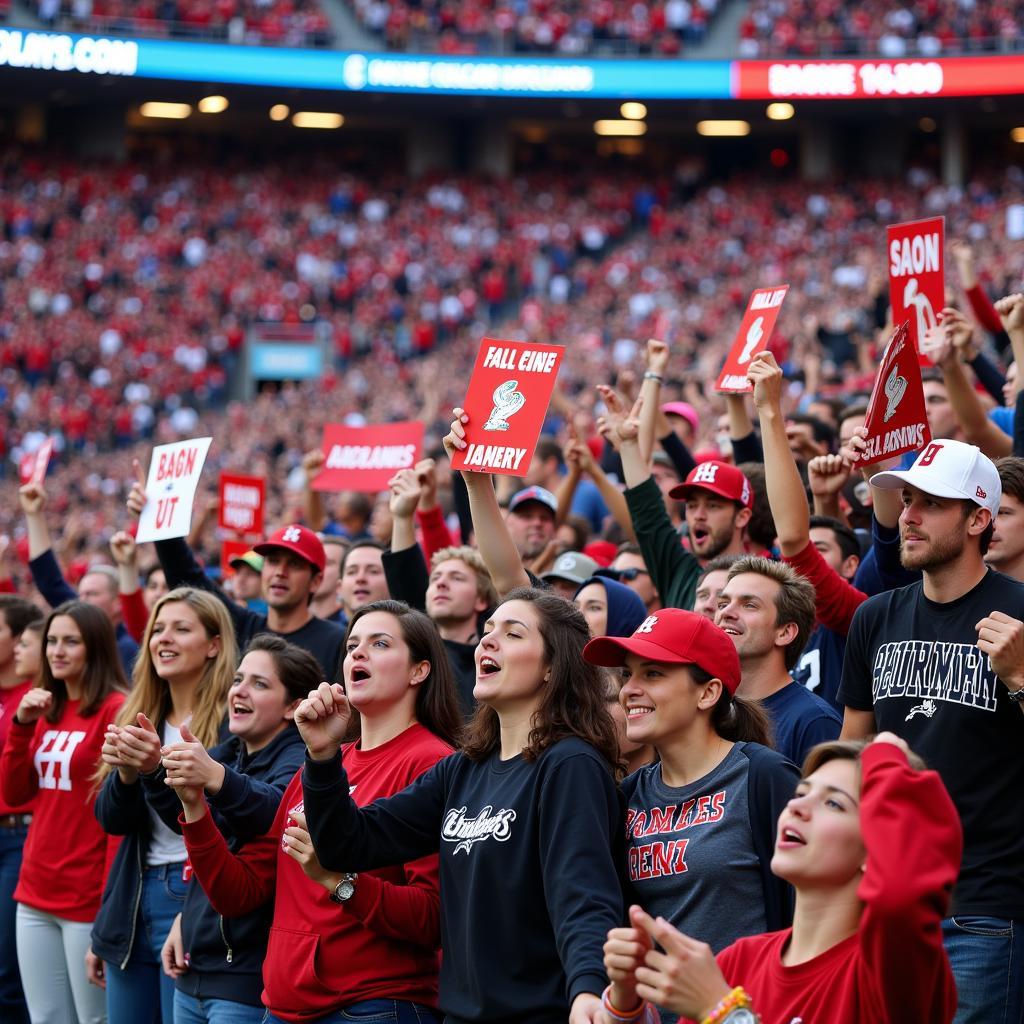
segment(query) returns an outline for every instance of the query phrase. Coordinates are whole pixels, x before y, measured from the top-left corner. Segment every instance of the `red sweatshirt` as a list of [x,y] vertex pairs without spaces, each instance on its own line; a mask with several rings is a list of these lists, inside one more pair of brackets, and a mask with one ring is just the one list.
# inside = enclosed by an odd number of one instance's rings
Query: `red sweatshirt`
[[433,555],[438,551],[455,543],[445,521],[442,511],[438,505],[432,509],[416,512],[421,531],[421,541],[426,562],[429,567]]
[[[437,1003],[440,933],[437,855],[410,864],[358,874],[355,896],[343,907],[331,901],[325,888],[307,878],[300,866],[286,853],[281,839],[290,813],[303,807],[301,770],[286,790],[271,832],[232,855],[208,813],[198,822],[182,825],[191,866],[215,909],[226,917],[248,912],[274,895],[273,920],[264,967],[264,1002],[273,1014],[293,1023],[316,1019],[359,1001],[381,998],[403,999],[433,1006]],[[364,753],[354,743],[343,747],[343,759],[353,799],[361,806],[401,790],[453,750],[418,723],[379,748]]]
[[811,540],[807,545],[798,555],[782,558],[796,571],[814,585],[816,596],[816,617],[820,624],[844,636],[848,634],[854,612],[869,596],[853,586],[836,572],[826,561]]
[[781,957],[792,930],[741,939],[720,953],[717,960],[729,984],[744,986],[764,1024],[906,1024],[945,1024],[954,1018],[957,993],[942,941],[941,922],[960,866],[962,838],[958,815],[937,773],[912,771],[901,751],[891,744],[870,746],[864,753],[860,816],[868,866],[857,895],[865,904],[858,932],[812,960],[793,967],[782,966]]
[[[6,690],[0,687],[0,753],[3,749],[13,720],[22,698],[31,686],[31,681],[26,681]],[[10,804],[0,795],[0,816],[15,814],[26,814],[32,812],[33,806],[31,801],[20,804]]]
[[78,923],[93,921],[99,908],[108,857],[108,837],[97,823],[93,810],[96,793],[93,776],[98,765],[104,732],[124,702],[125,694],[114,691],[96,713],[85,719],[78,712],[79,701],[68,701],[58,723],[49,723],[45,717],[28,726],[13,720],[0,762],[0,792],[7,803],[21,804],[35,797],[34,814],[27,838],[15,901]]
[[145,605],[141,588],[129,594],[120,593],[119,598],[122,614],[122,620],[128,633],[137,643],[141,643],[148,620],[149,613]]

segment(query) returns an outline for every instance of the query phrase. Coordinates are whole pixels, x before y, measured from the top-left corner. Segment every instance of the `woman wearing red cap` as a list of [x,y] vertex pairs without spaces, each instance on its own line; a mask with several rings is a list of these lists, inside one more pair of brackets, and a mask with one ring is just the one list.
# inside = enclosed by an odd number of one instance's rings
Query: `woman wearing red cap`
[[604,950],[609,975],[634,994],[626,1012],[616,1010],[610,1021],[658,1020],[648,1000],[669,1012],[706,1024],[783,1024],[800,1021],[818,1024],[949,1024],[957,1008],[956,988],[942,942],[941,921],[961,863],[962,833],[956,810],[937,772],[923,770],[923,762],[893,733],[881,733],[871,741],[836,741],[817,745],[805,760],[803,778],[779,819],[772,870],[796,887],[793,928],[739,940],[715,957],[707,944],[691,938],[635,906],[629,912],[633,928],[612,930]]
[[[769,869],[777,819],[799,778],[796,768],[768,747],[768,720],[758,705],[734,696],[741,676],[738,654],[731,639],[705,617],[670,607],[648,617],[629,638],[599,637],[588,643],[583,656],[591,663],[622,670],[619,700],[627,715],[627,739],[653,745],[660,760],[635,772],[622,783],[627,802],[627,867],[635,898],[645,909],[709,943],[716,952],[740,937],[786,926],[791,916],[791,891]],[[615,982],[608,994],[612,1008],[630,1008],[637,1002],[634,985],[627,980]],[[677,1016],[667,1012],[662,1019],[673,1022]]]

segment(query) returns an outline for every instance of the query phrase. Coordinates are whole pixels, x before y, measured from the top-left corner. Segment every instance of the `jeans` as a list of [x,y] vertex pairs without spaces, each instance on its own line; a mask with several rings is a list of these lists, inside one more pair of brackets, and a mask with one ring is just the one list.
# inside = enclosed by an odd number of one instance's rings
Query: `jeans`
[[987,917],[960,916],[946,919],[943,923],[943,939],[958,991],[958,1007],[953,1024],[1020,1024],[1024,1019],[1024,921]]
[[163,973],[160,953],[175,918],[182,908],[189,883],[182,880],[183,862],[147,868],[143,871],[142,891],[131,955],[124,969],[117,963],[106,962],[106,995],[109,1024],[163,1024],[174,1024],[174,981]]
[[85,967],[85,956],[90,944],[91,922],[70,921],[19,903],[16,918],[17,952],[22,981],[33,1024],[106,1024],[107,1016],[103,991],[88,983]]
[[27,824],[13,827],[0,827],[0,1020],[8,1024],[29,1024],[29,1017],[21,982],[16,950],[16,904],[13,898],[19,875],[22,857],[22,852],[28,829]]
[[[443,1016],[438,1010],[418,1004],[406,1001],[385,999],[375,999],[352,1004],[342,1010],[334,1011],[308,1024],[346,1024],[346,1022],[364,1022],[364,1024],[441,1024]],[[264,1024],[287,1024],[268,1011],[263,1019]],[[189,1021],[184,1024],[193,1024]]]
[[264,1020],[265,1012],[264,1008],[224,999],[197,998],[177,989],[174,995],[174,1024],[260,1024]]

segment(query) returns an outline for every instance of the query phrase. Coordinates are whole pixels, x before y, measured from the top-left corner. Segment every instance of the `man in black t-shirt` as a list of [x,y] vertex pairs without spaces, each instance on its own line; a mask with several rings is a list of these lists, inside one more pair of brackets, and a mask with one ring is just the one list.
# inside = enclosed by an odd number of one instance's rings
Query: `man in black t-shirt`
[[1001,500],[1000,478],[994,464],[975,447],[955,440],[935,440],[925,447],[908,471],[876,474],[872,486],[902,490],[903,511],[900,518],[901,560],[905,568],[922,570],[922,582],[871,597],[855,612],[848,640],[839,697],[845,708],[843,738],[859,738],[876,731],[892,731],[906,740],[941,775],[960,813],[965,838],[963,862],[944,936],[960,1000],[955,1024],[1019,1023],[1024,1017],[1024,621],[1024,585],[986,567],[983,559]]

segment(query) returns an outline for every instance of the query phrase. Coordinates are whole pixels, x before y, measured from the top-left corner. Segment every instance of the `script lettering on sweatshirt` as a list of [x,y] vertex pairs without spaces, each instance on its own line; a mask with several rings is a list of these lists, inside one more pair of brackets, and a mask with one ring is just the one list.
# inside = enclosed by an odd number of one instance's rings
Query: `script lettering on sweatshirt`
[[444,819],[442,830],[442,840],[456,844],[453,853],[457,854],[461,849],[468,853],[473,845],[491,838],[498,842],[508,841],[512,833],[511,825],[516,819],[516,811],[512,809],[501,809],[495,812],[491,805],[485,805],[475,817],[468,817],[466,806],[449,810]]

